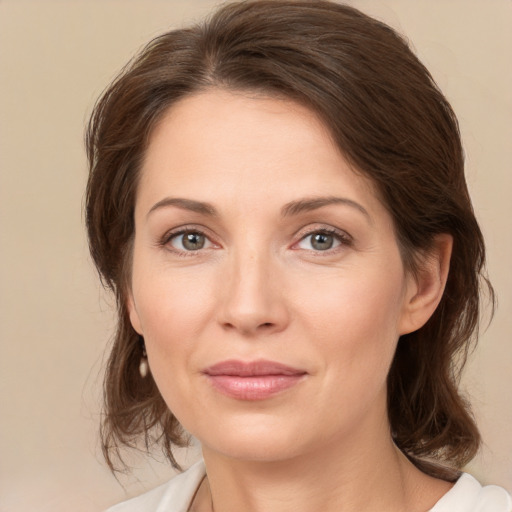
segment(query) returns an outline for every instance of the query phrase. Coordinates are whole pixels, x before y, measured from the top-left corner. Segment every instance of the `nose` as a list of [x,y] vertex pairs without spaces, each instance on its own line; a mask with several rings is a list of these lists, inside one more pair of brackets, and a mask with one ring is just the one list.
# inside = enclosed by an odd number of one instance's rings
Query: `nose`
[[235,254],[229,264],[229,270],[222,278],[223,299],[220,305],[218,313],[218,320],[224,329],[235,331],[247,337],[280,332],[285,329],[289,321],[289,314],[284,293],[279,265],[272,261],[272,255],[259,254],[255,251],[245,251]]

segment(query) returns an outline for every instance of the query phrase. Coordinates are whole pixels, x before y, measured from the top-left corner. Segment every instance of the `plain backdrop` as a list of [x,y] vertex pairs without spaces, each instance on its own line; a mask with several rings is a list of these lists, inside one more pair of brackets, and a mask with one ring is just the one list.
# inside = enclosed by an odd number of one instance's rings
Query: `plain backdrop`
[[[181,26],[201,18],[216,2],[205,0],[0,0],[0,453],[0,511],[5,512],[98,512],[111,504],[156,485],[173,474],[166,464],[134,456],[135,472],[117,482],[101,459],[97,434],[100,406],[102,365],[113,330],[112,300],[101,289],[89,259],[83,225],[82,204],[87,171],[83,147],[84,125],[96,98],[129,58],[151,38],[169,28]],[[511,145],[512,109],[512,1],[506,0],[356,0],[351,3],[405,33],[458,113],[467,156],[467,174],[475,208],[488,243],[488,270],[499,297],[499,307],[491,327],[481,336],[479,348],[472,357],[462,384],[470,395],[485,442],[484,450],[469,468],[483,483],[493,482],[512,490],[512,200]],[[196,446],[179,454],[186,466],[198,456]]]

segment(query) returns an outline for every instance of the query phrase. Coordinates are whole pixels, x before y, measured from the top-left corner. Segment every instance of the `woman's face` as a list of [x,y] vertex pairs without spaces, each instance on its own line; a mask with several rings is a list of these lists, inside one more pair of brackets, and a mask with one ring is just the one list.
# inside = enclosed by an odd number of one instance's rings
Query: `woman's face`
[[393,229],[392,220],[367,179],[355,173],[336,148],[323,125],[308,109],[291,102],[212,90],[181,100],[166,113],[151,137],[143,167],[136,201],[132,285],[128,306],[133,327],[144,336],[151,372],[165,401],[180,422],[209,449],[235,458],[280,460],[353,438],[356,432],[386,429],[386,378],[399,335],[408,330],[406,306],[414,292],[414,281],[405,273]]

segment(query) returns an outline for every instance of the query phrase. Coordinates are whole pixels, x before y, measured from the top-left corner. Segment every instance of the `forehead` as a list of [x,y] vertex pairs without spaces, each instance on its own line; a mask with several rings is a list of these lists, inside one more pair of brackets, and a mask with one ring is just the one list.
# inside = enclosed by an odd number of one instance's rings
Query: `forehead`
[[196,150],[201,146],[211,152],[215,146],[222,150],[228,145],[232,151],[251,151],[255,149],[266,152],[295,147],[296,151],[306,142],[328,146],[331,151],[337,153],[338,149],[332,138],[328,129],[312,110],[290,99],[271,97],[257,93],[212,89],[182,98],[171,106],[162,116],[151,134],[148,151],[150,157],[145,160],[146,165],[151,158],[151,154],[160,151],[172,141],[179,144],[194,145]]
[[174,104],[162,117],[152,133],[143,164],[139,195],[144,201],[149,195],[154,202],[165,191],[189,195],[208,195],[207,201],[216,193],[220,200],[223,195],[237,195],[242,200],[249,200],[251,196],[265,194],[270,198],[277,189],[283,201],[294,199],[294,195],[327,195],[336,189],[368,200],[377,196],[371,181],[354,170],[344,157],[333,140],[328,129],[313,111],[291,100],[265,97],[254,94],[212,90],[187,97]]

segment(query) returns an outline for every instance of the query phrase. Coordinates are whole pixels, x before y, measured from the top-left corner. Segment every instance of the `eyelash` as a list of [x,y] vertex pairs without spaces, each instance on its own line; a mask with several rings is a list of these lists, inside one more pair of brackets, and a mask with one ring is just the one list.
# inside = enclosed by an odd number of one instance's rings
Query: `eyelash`
[[[328,228],[324,227],[320,228],[311,229],[300,234],[299,240],[293,244],[292,248],[296,246],[309,237],[318,234],[332,236],[339,242],[338,246],[324,250],[317,250],[311,249],[309,250],[317,256],[331,254],[336,251],[341,247],[349,247],[353,245],[353,240],[351,236],[344,232],[334,228]],[[200,249],[187,251],[169,247],[170,242],[174,239],[185,234],[197,234],[205,237],[211,244],[215,244],[205,230],[194,226],[185,226],[173,231],[166,232],[163,237],[159,240],[158,245],[172,252],[181,257],[187,257],[194,256],[203,251]]]
[[339,246],[332,248],[324,250],[309,250],[317,256],[328,255],[338,250],[342,247],[349,247],[353,245],[353,241],[352,237],[345,232],[339,230],[334,228],[329,228],[323,227],[309,230],[300,234],[300,238],[298,242],[294,243],[294,246],[296,246],[309,237],[319,234],[320,235],[325,235],[332,236],[339,242]]
[[203,236],[212,244],[216,245],[215,244],[208,235],[205,230],[194,226],[185,226],[165,233],[163,237],[159,241],[157,245],[168,250],[180,257],[185,257],[196,256],[198,252],[202,252],[201,249],[197,250],[191,250],[189,251],[177,249],[170,246],[171,241],[176,238],[183,235],[188,234],[195,234]]

